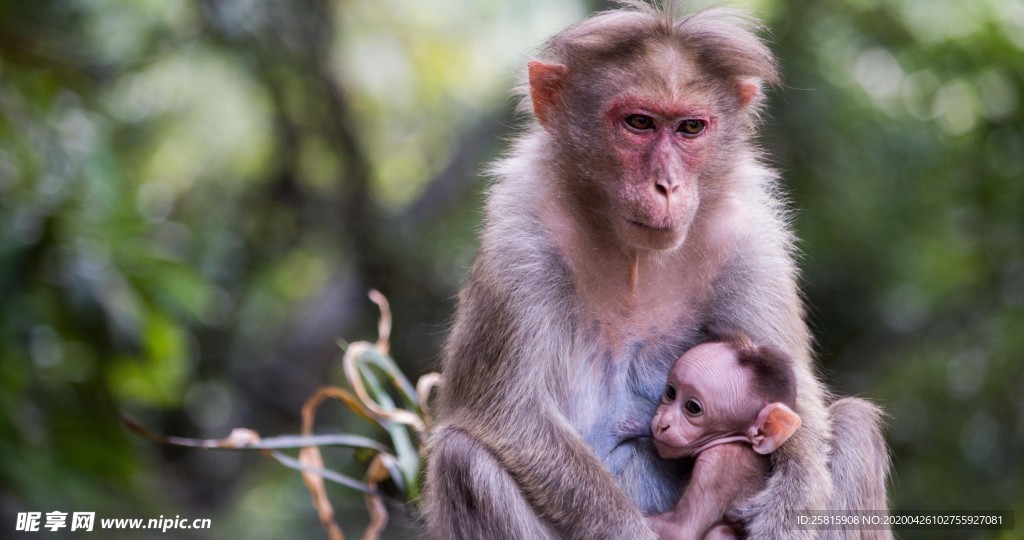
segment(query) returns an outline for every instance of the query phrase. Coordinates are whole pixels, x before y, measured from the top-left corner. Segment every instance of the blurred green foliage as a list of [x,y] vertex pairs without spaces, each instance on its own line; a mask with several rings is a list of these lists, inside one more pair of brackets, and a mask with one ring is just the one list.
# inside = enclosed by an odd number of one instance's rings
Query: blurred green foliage
[[[256,457],[161,448],[128,436],[116,419],[127,410],[156,429],[186,436],[221,437],[238,425],[273,434],[297,431],[300,404],[317,386],[340,379],[335,339],[372,336],[375,311],[363,294],[374,286],[395,305],[394,355],[411,376],[434,369],[457,286],[474,252],[484,167],[515,129],[509,87],[541,39],[605,3],[521,1],[209,0],[0,0],[0,441],[0,526],[11,529],[16,511],[94,511],[106,517],[212,516],[215,529],[188,538],[280,538],[322,534],[298,477]],[[784,175],[796,209],[807,298],[826,377],[840,393],[873,397],[891,413],[889,436],[896,466],[891,497],[896,509],[1004,510],[1024,516],[1024,38],[1024,5],[1017,1],[765,0],[740,3],[759,11],[783,67],[787,87],[775,93],[761,140]],[[346,533],[360,530],[361,500],[343,492],[335,496]],[[326,454],[329,466],[358,468],[350,454]],[[335,413],[335,430],[359,431],[358,422]]]

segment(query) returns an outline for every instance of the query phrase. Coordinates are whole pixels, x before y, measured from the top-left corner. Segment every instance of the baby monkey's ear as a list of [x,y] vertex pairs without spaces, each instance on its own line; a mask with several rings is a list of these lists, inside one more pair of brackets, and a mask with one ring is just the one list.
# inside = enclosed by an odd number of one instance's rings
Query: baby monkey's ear
[[748,435],[755,451],[760,454],[769,454],[785,443],[800,426],[802,422],[799,416],[794,411],[784,404],[775,402],[767,404],[759,413],[754,423],[748,430]]

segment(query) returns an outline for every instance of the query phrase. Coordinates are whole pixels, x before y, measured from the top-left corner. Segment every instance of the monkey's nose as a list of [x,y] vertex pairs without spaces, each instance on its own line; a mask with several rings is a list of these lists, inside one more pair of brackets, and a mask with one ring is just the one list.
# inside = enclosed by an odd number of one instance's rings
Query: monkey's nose
[[669,198],[679,190],[679,183],[674,180],[671,176],[664,176],[655,181],[655,188],[657,192],[665,198]]

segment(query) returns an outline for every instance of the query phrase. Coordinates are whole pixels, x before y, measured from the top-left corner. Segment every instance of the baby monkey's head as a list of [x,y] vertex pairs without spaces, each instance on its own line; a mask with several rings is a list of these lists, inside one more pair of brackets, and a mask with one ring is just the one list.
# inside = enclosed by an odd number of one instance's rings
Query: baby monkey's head
[[755,346],[743,339],[706,342],[687,351],[671,369],[662,399],[651,424],[655,448],[662,458],[692,457],[714,445],[731,442],[748,442],[759,454],[768,454],[783,444],[802,423],[795,411],[796,383],[791,357],[772,346]]

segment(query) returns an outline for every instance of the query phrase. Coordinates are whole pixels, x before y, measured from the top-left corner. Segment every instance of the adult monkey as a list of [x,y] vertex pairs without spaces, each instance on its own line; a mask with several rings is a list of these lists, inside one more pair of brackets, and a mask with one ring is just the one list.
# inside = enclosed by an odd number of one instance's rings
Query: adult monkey
[[[779,82],[773,57],[746,19],[724,10],[708,10],[677,19],[675,1],[660,9],[630,1],[624,9],[595,15],[551,38],[538,61],[529,62],[529,95],[522,101],[537,119],[494,170],[498,178],[489,195],[480,251],[464,287],[443,360],[444,386],[439,397],[438,424],[431,436],[422,506],[429,536],[440,538],[654,538],[642,515],[666,511],[679,497],[685,464],[659,459],[651,444],[649,424],[670,367],[682,352],[705,339],[708,328],[735,329],[759,343],[775,344],[794,355],[801,430],[773,456],[767,487],[742,508],[739,516],[753,539],[815,535],[813,531],[792,530],[790,510],[885,509],[886,450],[878,430],[878,410],[863,401],[829,411],[826,392],[813,373],[809,336],[797,287],[792,244],[774,174],[760,163],[752,141],[764,85]],[[697,465],[691,481],[712,482],[719,469]]]

